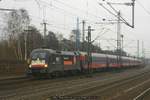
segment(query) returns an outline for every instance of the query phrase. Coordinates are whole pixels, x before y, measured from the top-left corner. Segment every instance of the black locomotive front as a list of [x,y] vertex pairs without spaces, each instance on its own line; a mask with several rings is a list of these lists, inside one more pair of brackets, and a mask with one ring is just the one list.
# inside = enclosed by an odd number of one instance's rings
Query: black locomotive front
[[31,76],[38,75],[48,75],[54,73],[52,72],[61,71],[63,70],[62,62],[63,64],[62,59],[62,55],[60,53],[50,49],[37,49],[33,51],[32,52],[30,56],[30,64],[27,71],[27,75],[33,75]]

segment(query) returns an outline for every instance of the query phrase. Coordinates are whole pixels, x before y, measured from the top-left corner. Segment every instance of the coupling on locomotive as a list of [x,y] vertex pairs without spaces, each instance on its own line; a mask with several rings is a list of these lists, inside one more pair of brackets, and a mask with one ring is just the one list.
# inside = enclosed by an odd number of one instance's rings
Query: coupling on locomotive
[[[82,52],[64,51],[58,51],[50,49],[36,49],[32,51],[30,57],[30,64],[28,69],[27,72],[28,75],[48,75],[50,76],[56,73],[60,73],[75,72],[86,72],[88,69],[87,53],[86,52]],[[117,60],[117,56],[115,55],[104,54],[96,53],[92,53],[91,58],[91,60],[90,69],[95,70],[99,70],[111,68],[123,68],[141,66],[142,64],[142,60],[132,57],[128,57],[122,56],[121,63],[118,63]]]

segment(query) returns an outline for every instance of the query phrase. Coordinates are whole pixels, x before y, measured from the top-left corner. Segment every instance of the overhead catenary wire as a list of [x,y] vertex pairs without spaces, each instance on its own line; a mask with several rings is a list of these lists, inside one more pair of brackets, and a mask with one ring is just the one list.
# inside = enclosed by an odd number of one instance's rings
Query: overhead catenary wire
[[112,44],[113,43],[109,41],[111,40],[106,40],[108,43],[116,49],[117,49],[116,45]]
[[[60,27],[53,24],[51,24],[51,28],[52,27],[59,28],[59,29],[68,30],[66,29],[71,30],[71,27],[70,29],[65,27],[66,28],[62,27]],[[39,6],[39,10],[41,8],[40,5],[40,1],[45,3],[46,4],[50,6],[51,5],[43,1],[39,0],[35,0]],[[40,22],[39,23],[42,21],[39,21],[40,18],[41,20],[42,18],[31,15],[29,15],[37,19],[38,19],[38,20],[36,20],[36,22]],[[50,23],[52,22],[48,20],[45,21],[49,21]],[[36,19],[34,19],[34,22],[35,20]],[[64,24],[62,25],[64,26]],[[55,7],[56,9],[56,6]],[[60,9],[60,8],[59,7],[59,9]]]
[[138,0],[135,1],[143,8],[143,10],[149,15],[150,15],[150,11],[148,11],[142,3]]
[[[57,8],[55,9],[56,10],[56,12],[62,12],[64,14],[64,13],[68,13],[68,16],[74,17],[77,18],[78,17],[79,19],[81,19],[81,20],[84,19],[83,17],[79,16],[80,14],[74,13],[74,12],[71,12],[66,10],[55,5],[52,5],[49,3],[45,1],[39,0],[41,2],[47,5],[49,7]],[[87,21],[92,23],[95,23],[95,20],[89,19],[85,21]],[[57,10],[59,10],[59,11],[57,11]],[[58,9],[56,10],[56,9]]]
[[[39,4],[39,2],[43,2],[45,4],[49,6],[47,7],[52,7],[56,8],[60,10],[63,10],[63,12],[66,12],[66,10],[62,9],[59,7],[59,8],[54,5],[52,5],[44,1],[38,0],[38,3]],[[72,29],[70,28],[71,29],[64,27],[60,27],[56,25],[49,25],[52,27],[61,29],[65,30],[69,30],[68,31]],[[71,15],[75,16],[73,15],[77,15],[71,12]],[[70,16],[70,12],[67,11],[67,14],[68,12]],[[50,23],[52,23],[51,20]],[[73,9],[75,9],[74,7]],[[96,15],[95,17],[97,17]],[[48,21],[47,19],[46,21]],[[39,6],[40,6],[41,5],[39,5]],[[38,19],[38,18],[37,17],[37,19]],[[40,18],[39,17],[39,19],[40,19]],[[87,21],[87,23],[88,23],[88,22]],[[36,1],[37,1],[37,0],[36,0]]]
[[[117,15],[113,13],[107,8],[102,4],[100,3],[98,3],[100,6],[104,8],[104,9],[115,17],[118,18],[118,15]],[[131,27],[133,27],[121,16],[120,15],[121,20],[127,25]],[[119,13],[112,7],[113,6],[109,6],[114,10],[115,10],[115,12]]]
[[[61,12],[66,12],[66,13],[69,13],[68,16],[74,16],[75,15],[78,15],[73,12],[71,12],[64,9],[63,8],[61,9],[61,6],[60,7],[57,4],[56,7],[58,7],[57,11],[58,11],[58,9],[61,10]],[[63,24],[62,24],[62,27],[61,26],[59,27],[60,24],[59,25],[54,23],[52,25],[50,25],[50,27],[54,27],[54,28],[60,28],[60,29],[64,29],[64,30],[72,30],[70,28],[67,28],[67,27],[63,27]],[[51,5],[51,4],[48,5],[50,7],[51,6],[52,7],[52,6],[55,7],[55,5]],[[70,15],[70,13],[73,13],[72,15]],[[60,0],[56,0],[56,2]],[[74,7],[72,9],[74,9]],[[61,0],[60,1],[62,2]],[[88,13],[91,14],[88,12]],[[46,20],[49,21],[49,20]],[[81,11],[81,12],[83,12]],[[91,15],[92,16],[92,14]],[[37,1],[37,0],[36,0]],[[39,0],[38,1],[39,1]],[[65,3],[66,4],[66,3]],[[66,5],[67,6],[67,5]],[[70,6],[71,7],[71,6]],[[59,8],[60,8],[60,9]],[[80,10],[80,9],[79,9]],[[96,16],[95,16],[96,17]],[[37,18],[38,19],[38,18]],[[49,23],[49,22],[48,22]],[[64,25],[65,25],[65,24]]]
[[[91,42],[92,43],[96,40],[98,39],[107,32],[107,30],[105,31],[101,34],[95,37]],[[99,32],[100,34],[104,29],[103,27],[101,31],[101,32]]]
[[[51,24],[49,24],[51,28],[52,27],[59,29],[68,30],[69,31],[73,29],[68,27],[63,28],[65,27],[60,27],[65,25],[62,24],[59,24],[60,25],[62,26],[57,26],[59,25],[57,24],[58,25]],[[41,23],[41,21],[33,20],[34,22]],[[49,28],[49,27],[48,26],[48,28]]]
[[[119,12],[108,2],[107,3],[110,7],[112,9],[117,13]],[[129,24],[120,14],[120,18],[125,22],[125,24],[129,25]],[[116,15],[116,17],[117,17],[117,16]]]
[[[55,1],[66,6],[72,9],[77,10],[86,14],[87,14],[87,11],[81,9],[76,7],[70,6],[70,5],[63,2],[59,0],[57,0]],[[88,11],[88,15],[90,15],[96,18],[104,18],[99,16],[98,16]],[[88,2],[87,5],[89,4]]]
[[40,10],[41,6],[38,0],[35,0],[35,1],[37,4]]
[[[56,26],[55,24],[52,24],[52,22],[48,20],[46,20],[47,21],[47,23],[51,23],[51,24],[48,25],[53,29],[54,27],[55,29],[59,29],[59,30],[66,30],[69,31],[72,30],[73,28],[70,27],[63,27],[65,24],[57,24]],[[39,18],[40,17],[32,16],[33,17],[37,19],[32,19],[33,22],[35,22],[35,23],[39,23],[40,26],[42,21],[38,20],[42,18]],[[30,15],[31,16],[31,15]],[[49,27],[48,28],[49,28]]]
[[103,28],[106,29],[104,32],[96,37],[95,38],[92,42],[92,43],[97,40],[99,39],[100,40],[112,40],[116,41],[118,40],[112,39],[101,39],[103,35],[107,33],[109,31],[111,31],[111,29],[107,28]]
[[[53,24],[54,22],[52,23],[52,21],[49,20],[46,20],[47,21],[47,23],[51,23],[49,24],[49,27],[46,28],[48,28],[51,27],[53,29],[54,28],[58,30],[67,30],[67,31],[71,31],[73,29],[73,27],[71,28],[71,27],[69,27],[70,25],[66,27],[66,25],[65,24]],[[34,17],[35,19],[32,19],[33,22],[39,23],[39,26],[41,24],[42,21],[38,20],[42,18],[36,17],[36,16],[32,16],[31,14],[30,16]],[[65,27],[62,27],[65,26]],[[76,28],[74,27],[74,28]]]
[[39,0],[41,2],[45,4],[49,7],[53,7],[60,10],[59,12],[62,11],[64,11],[61,13],[65,13],[63,12],[70,14],[67,16],[75,16],[73,17],[78,16],[79,17],[77,14],[70,12],[62,8],[58,7],[54,5],[49,4],[48,2]]
[[[40,2],[42,2],[50,7],[51,7],[54,6],[52,7],[59,9],[64,11],[62,12],[66,12],[66,10],[62,9],[48,3],[44,1],[38,0]],[[77,15],[71,12],[71,16]],[[67,14],[68,12],[70,16],[70,12],[67,11]],[[74,7],[71,8],[76,9]],[[94,23],[96,22],[95,20]],[[70,5],[69,7],[71,7]],[[60,1],[59,0],[59,2],[60,2]],[[62,2],[61,1],[61,3],[62,3]],[[96,16],[95,15],[95,17],[96,17]],[[88,23],[88,22],[87,21],[87,23]],[[36,0],[36,1],[37,1],[37,0]]]
[[[131,47],[131,43],[135,42],[133,41],[138,41],[136,40],[123,40],[126,41],[130,41],[130,42],[125,44],[124,47],[127,48],[131,48],[130,45]],[[106,40],[108,42],[113,41],[111,40],[116,41],[118,40],[114,39],[103,39],[105,38],[101,39],[102,40]],[[113,33],[115,33],[113,30],[109,29],[107,29]],[[135,48],[135,46],[132,46],[132,48]],[[112,43],[108,43],[111,44],[112,46]],[[99,37],[99,39],[100,39],[100,38]],[[113,46],[114,46],[114,45],[113,44]]]
[[114,16],[117,17],[117,15],[113,13],[107,8],[102,4],[101,3],[97,3],[101,6],[107,11]]
[[130,42],[124,45],[124,47],[128,47],[132,44],[134,44],[132,43],[138,41],[136,40],[131,40]]

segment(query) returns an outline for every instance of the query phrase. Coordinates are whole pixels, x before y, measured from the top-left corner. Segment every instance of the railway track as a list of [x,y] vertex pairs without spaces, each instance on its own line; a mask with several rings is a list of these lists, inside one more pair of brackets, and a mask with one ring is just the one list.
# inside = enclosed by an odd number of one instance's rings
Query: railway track
[[[149,95],[150,92],[150,88],[149,88],[143,91],[142,93],[141,93],[132,100],[146,100],[146,99],[144,99],[145,98],[145,96]],[[147,99],[148,100],[148,99]]]
[[[46,91],[47,89],[51,89],[55,90],[55,88],[57,88],[62,87],[62,83],[64,86],[64,84],[68,85],[66,84],[78,84],[79,82],[83,82],[88,81],[87,78],[82,75],[80,76],[73,76],[65,78],[66,77],[60,78],[49,80],[45,79],[37,80],[25,79],[27,80],[21,79],[17,80],[17,78],[14,82],[14,80],[8,80],[0,83],[1,84],[0,89],[4,92],[0,93],[0,96],[1,94],[0,98],[7,98],[18,97],[18,95],[20,95],[29,94],[33,92],[34,89],[34,92],[41,92],[41,90]],[[95,74],[97,77],[102,75],[106,75],[104,74]],[[11,85],[9,84],[12,83]],[[83,80],[84,79],[86,80]]]
[[[129,92],[133,92],[131,91],[133,90],[148,83],[150,83],[150,78],[149,80],[150,72],[148,71],[147,71],[131,77],[129,77],[125,79],[120,80],[116,80],[116,81],[105,84],[104,85],[100,84],[94,86],[79,90],[73,92],[65,95],[63,96],[87,96],[85,97],[90,96],[98,96],[100,100],[129,100],[129,98],[121,98],[122,96],[123,95],[128,94],[131,100],[131,98],[133,98],[131,94],[131,97]],[[137,100],[144,100],[142,99],[134,99]],[[134,93],[133,97],[135,95]],[[116,98],[120,97],[119,98],[119,99]],[[125,96],[128,97],[127,95]],[[140,84],[137,84],[138,83]]]
[[[76,96],[80,95],[87,96],[91,95],[91,96],[99,94],[103,94],[105,91],[113,89],[113,88],[125,85],[128,83],[130,83],[130,82],[139,80],[141,80],[139,79],[144,77],[145,79],[145,75],[149,74],[150,75],[149,71],[145,72],[144,72],[140,74],[133,76],[130,77],[125,79],[117,80],[114,81],[106,84],[100,84],[90,87],[76,91],[75,91],[71,93],[67,94],[67,96],[71,96],[75,95]],[[147,76],[147,79],[149,79],[149,76]],[[91,91],[92,90],[94,91]]]
[[[124,72],[118,73],[114,73],[112,76],[112,73],[107,75],[96,74],[91,78],[79,77],[79,76],[64,78],[49,80],[31,80],[21,84],[16,88],[12,89],[6,88],[8,89],[3,88],[4,91],[2,92],[0,92],[0,98],[6,98],[12,100],[18,100],[21,98],[27,100],[25,99],[31,100],[35,99],[38,100],[42,100],[47,98],[51,96],[61,95],[66,96],[71,95],[71,91],[75,92],[73,93],[79,93],[76,91],[82,91],[85,89],[86,91],[88,86],[89,87],[95,85],[97,86],[97,84],[102,85],[107,84],[111,85],[112,82],[116,82],[121,80],[127,78],[127,76],[134,77],[137,75],[139,75],[143,74],[148,71],[147,69],[143,69],[143,71],[139,71],[138,69],[135,69],[135,71],[133,70],[129,70]],[[131,73],[132,71],[132,75]]]
[[3,85],[3,86],[6,85],[10,85],[18,83],[21,83],[30,79],[26,78],[28,77],[22,76],[21,77],[17,77],[5,79],[0,79],[0,86]]
[[[16,86],[14,85],[19,84],[19,86],[22,86],[22,84],[25,88],[25,86],[30,84],[34,85],[38,85],[41,86],[39,85],[43,86],[41,85],[46,83],[50,84],[49,83],[52,85],[56,85],[63,84],[69,80],[69,82],[77,82],[83,79],[84,78],[88,78],[84,76],[86,75],[80,75],[78,76],[73,76],[65,77],[61,77],[53,79],[36,79],[32,78],[32,79],[24,77],[10,79],[0,80],[0,87],[2,90],[1,86],[3,87],[7,86],[5,87],[9,87],[11,84],[11,87]],[[93,74],[98,77],[99,77],[99,76],[107,74],[108,76],[108,73],[95,73],[97,74]]]

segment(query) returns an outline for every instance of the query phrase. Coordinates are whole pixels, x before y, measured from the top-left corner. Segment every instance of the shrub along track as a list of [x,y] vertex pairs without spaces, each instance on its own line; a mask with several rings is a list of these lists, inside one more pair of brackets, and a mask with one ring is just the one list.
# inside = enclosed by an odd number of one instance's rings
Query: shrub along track
[[[143,74],[149,71],[145,68],[140,70],[139,69],[129,70],[124,71],[124,72],[112,74],[113,73],[108,73],[104,75],[102,74],[94,74],[93,77],[89,78],[85,78],[84,76],[75,76],[64,78],[66,77],[56,79],[48,80],[27,80],[26,82],[20,83],[19,84],[14,82],[12,85],[8,86],[7,84],[5,85],[1,85],[0,87],[2,91],[0,93],[0,99],[16,100],[19,99],[38,100],[42,100],[51,96],[62,95],[60,96],[67,95],[75,95],[84,91],[86,94],[85,90],[86,91],[89,89],[98,89],[95,87],[99,86],[98,87],[110,86],[116,82],[121,82],[124,80],[129,80],[135,77],[137,77],[139,78],[134,78],[136,79],[140,78],[138,76],[145,75]],[[9,88],[10,87],[12,88]]]

